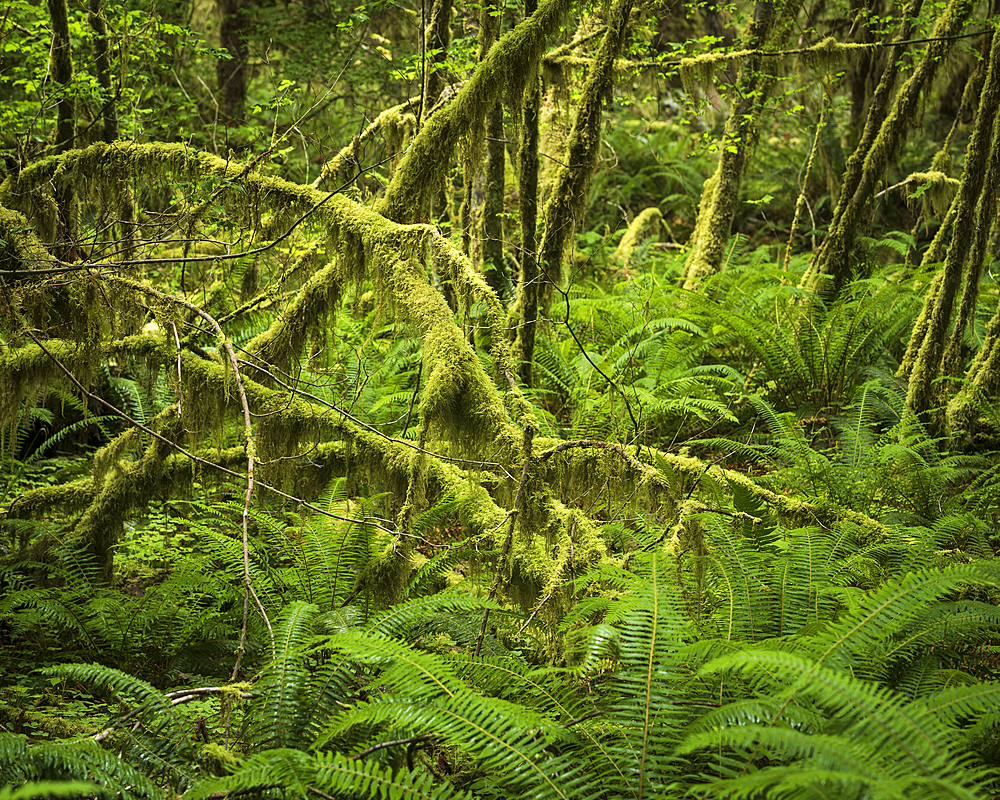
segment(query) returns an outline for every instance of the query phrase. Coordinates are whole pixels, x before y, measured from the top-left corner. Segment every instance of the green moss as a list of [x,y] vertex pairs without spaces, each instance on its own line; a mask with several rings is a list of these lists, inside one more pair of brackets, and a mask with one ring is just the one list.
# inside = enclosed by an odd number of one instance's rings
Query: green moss
[[24,492],[14,499],[8,507],[5,516],[9,518],[25,519],[58,509],[65,511],[77,511],[92,501],[95,493],[95,487],[93,478],[85,478],[59,485],[38,487]]
[[26,401],[35,397],[40,387],[64,386],[69,388],[69,382],[55,360],[57,360],[73,373],[84,378],[91,373],[95,353],[73,342],[51,341],[45,343],[48,354],[37,345],[31,344],[15,349],[5,348],[0,355],[0,425],[9,422],[18,412]]
[[541,316],[547,316],[551,301],[553,285],[562,282],[566,252],[573,242],[575,223],[584,210],[588,191],[601,146],[600,128],[604,103],[610,96],[614,82],[614,63],[625,42],[633,3],[629,0],[618,0],[610,10],[608,23],[580,98],[564,154],[542,216],[547,222],[539,247],[539,262],[549,279],[543,283],[540,301],[543,310]]
[[201,749],[200,759],[209,773],[218,776],[229,774],[239,767],[241,761],[233,752],[218,744],[209,742],[204,744]]
[[[802,282],[805,288],[828,295],[835,294],[851,279],[853,267],[851,257],[857,232],[865,220],[871,200],[888,166],[895,161],[913,121],[917,116],[917,105],[923,92],[931,83],[940,66],[944,61],[973,6],[968,0],[952,0],[937,18],[927,50],[893,100],[891,94],[899,70],[885,70],[880,81],[861,143],[849,159],[843,182],[844,190],[835,210],[833,223],[820,251]],[[904,28],[908,30],[914,16],[904,12]],[[889,56],[893,60],[899,56],[895,47]]]
[[[33,270],[54,266],[53,260],[32,228],[25,216],[13,210],[0,206],[0,270],[18,271],[23,270],[29,272]],[[4,276],[7,282],[15,281],[19,276]]]
[[[516,118],[526,82],[534,70],[549,39],[570,6],[569,0],[544,0],[536,12],[496,42],[454,99],[431,115],[410,146],[394,175],[379,208],[387,218],[402,222],[426,219],[427,209],[438,182],[436,176],[450,164],[452,154],[468,130],[478,130],[486,113],[502,98]],[[475,150],[475,142],[466,141],[465,147]]]
[[[140,459],[133,461],[119,460],[112,468],[106,468],[97,492],[94,498],[74,528],[74,536],[85,544],[104,568],[105,578],[110,582],[113,572],[113,548],[123,533],[124,520],[134,509],[144,507],[154,493],[162,473],[165,458],[171,451],[167,444],[152,438]],[[168,408],[149,421],[148,426],[169,438],[179,434],[180,425],[174,408]]]
[[657,234],[664,223],[662,214],[656,206],[645,209],[633,218],[621,240],[612,258],[621,263],[624,270],[629,270],[630,262],[637,248],[647,239]]

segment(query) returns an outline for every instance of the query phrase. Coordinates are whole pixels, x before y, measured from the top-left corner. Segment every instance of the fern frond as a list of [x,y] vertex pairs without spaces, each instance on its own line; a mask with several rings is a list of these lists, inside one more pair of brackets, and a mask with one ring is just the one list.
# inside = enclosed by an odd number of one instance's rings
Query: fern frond
[[[35,782],[35,788],[49,782],[78,782],[98,785],[94,796],[111,799],[117,797],[133,800],[162,798],[162,790],[144,774],[116,755],[104,750],[92,740],[68,743],[40,743],[28,745],[26,737],[0,732],[0,773],[8,783],[15,784],[27,781]],[[26,793],[33,784],[29,783],[23,789]]]

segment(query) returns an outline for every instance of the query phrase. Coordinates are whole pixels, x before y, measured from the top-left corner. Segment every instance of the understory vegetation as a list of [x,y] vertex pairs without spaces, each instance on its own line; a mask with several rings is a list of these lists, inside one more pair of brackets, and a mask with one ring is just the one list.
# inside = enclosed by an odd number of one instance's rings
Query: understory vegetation
[[993,8],[972,2],[659,4],[559,0],[463,7],[446,0],[365,4],[178,0],[167,4],[13,0],[0,17],[0,662],[0,800],[39,798],[636,798],[984,798],[1000,796],[1000,304],[994,273],[1000,181],[1000,45]]

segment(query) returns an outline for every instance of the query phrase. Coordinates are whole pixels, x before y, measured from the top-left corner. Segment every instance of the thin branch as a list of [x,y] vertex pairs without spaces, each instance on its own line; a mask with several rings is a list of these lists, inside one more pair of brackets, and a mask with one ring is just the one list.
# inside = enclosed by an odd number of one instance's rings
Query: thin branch
[[360,176],[385,164],[398,154],[394,153],[382,160],[360,171],[346,182],[332,191],[306,211],[279,236],[262,246],[241,252],[215,255],[166,258],[153,258],[126,260],[111,262],[92,262],[70,263],[52,257],[51,261],[60,264],[60,267],[34,270],[0,270],[0,276],[31,277],[42,275],[61,274],[84,270],[103,269],[119,270],[123,267],[165,264],[182,264],[225,261],[241,259],[267,252],[286,239],[304,222],[331,199],[353,183]]
[[553,592],[551,590],[539,603],[522,627],[518,631],[519,635],[525,631],[542,607],[552,596]]
[[[233,693],[229,687],[194,687],[163,693],[164,698],[170,700],[171,707],[188,702],[204,695],[224,695]],[[114,724],[90,737],[93,741],[101,742],[109,738],[118,727],[151,708],[150,703],[147,702],[133,709],[116,720]],[[253,695],[248,692],[239,692],[240,699],[250,699]]]
[[[273,631],[266,610],[252,587],[249,559],[249,527],[250,509],[254,488],[255,444],[252,426],[252,417],[236,354],[231,343],[216,319],[206,311],[182,298],[168,294],[136,281],[120,277],[117,280],[132,290],[184,307],[207,322],[219,338],[232,367],[240,406],[243,413],[245,443],[244,447],[247,456],[246,487],[241,521],[244,577],[244,604],[239,647],[231,681],[235,680],[244,655],[248,622],[248,597],[252,595],[271,635],[272,648],[274,644]],[[178,351],[178,364],[181,357]]]
[[720,509],[716,509],[707,507],[699,507],[695,510],[698,512],[712,513],[727,516],[734,519],[742,519],[757,524],[763,522],[762,518],[757,517],[745,512],[731,512]]

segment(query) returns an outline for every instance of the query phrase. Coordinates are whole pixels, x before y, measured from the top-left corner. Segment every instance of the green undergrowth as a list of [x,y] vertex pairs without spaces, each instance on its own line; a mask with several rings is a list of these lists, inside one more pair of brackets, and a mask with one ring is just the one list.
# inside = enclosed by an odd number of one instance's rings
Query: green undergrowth
[[[93,493],[90,449],[117,434],[112,422],[81,406],[25,403],[5,440],[5,509],[40,504],[45,513],[7,517],[0,622],[0,769],[14,788],[98,784],[83,794],[127,797],[316,796],[453,797],[816,796],[816,785],[837,796],[974,797],[993,793],[998,754],[995,670],[998,627],[995,517],[999,495],[992,453],[951,448],[906,409],[904,390],[893,377],[923,285],[876,275],[853,283],[832,303],[796,288],[803,263],[785,272],[734,240],[733,265],[695,294],[676,288],[680,260],[664,249],[638,248],[620,280],[574,283],[538,338],[535,387],[524,399],[537,425],[528,465],[497,467],[489,450],[474,461],[423,424],[419,390],[426,380],[419,340],[369,304],[361,283],[287,372],[244,367],[255,397],[296,384],[326,429],[301,421],[297,450],[260,473],[311,498],[309,505],[254,496],[243,541],[243,487],[173,461],[149,502],[122,510],[111,582],[94,556],[69,535]],[[150,424],[177,415],[174,363],[165,359],[158,373],[106,360],[101,391]],[[234,415],[188,442],[240,469],[246,458]],[[139,465],[153,442],[147,432],[102,453],[104,476]],[[242,317],[233,333],[245,344],[268,328],[265,312]],[[369,454],[381,447],[398,459],[373,470]],[[475,340],[475,315],[455,317]],[[182,381],[194,381],[194,360],[185,362]],[[483,373],[493,376],[496,362],[482,354]]]

